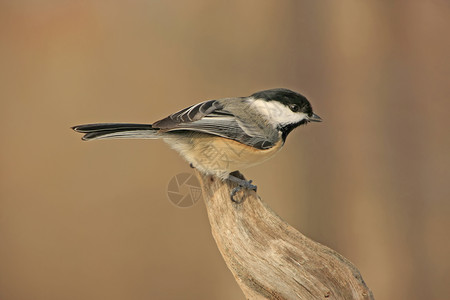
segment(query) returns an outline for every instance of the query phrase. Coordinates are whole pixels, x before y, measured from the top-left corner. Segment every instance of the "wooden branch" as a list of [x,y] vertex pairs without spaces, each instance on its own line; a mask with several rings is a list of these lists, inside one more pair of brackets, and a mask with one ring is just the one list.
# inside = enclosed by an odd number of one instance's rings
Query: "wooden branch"
[[374,299],[372,293],[366,285],[357,269],[352,263],[335,251],[316,242],[306,237],[279,217],[265,204],[260,199],[255,192],[245,190],[238,192],[237,197],[244,197],[242,203],[238,204],[230,201],[230,192],[235,186],[232,182],[222,181],[216,177],[203,175],[197,172],[202,188],[213,236],[222,255],[247,299]]

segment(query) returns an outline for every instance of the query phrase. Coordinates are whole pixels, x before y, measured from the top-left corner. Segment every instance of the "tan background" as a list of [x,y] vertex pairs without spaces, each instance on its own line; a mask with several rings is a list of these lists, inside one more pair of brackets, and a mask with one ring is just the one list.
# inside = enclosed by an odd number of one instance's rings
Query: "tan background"
[[248,95],[263,88],[286,87],[305,93],[324,122],[297,129],[288,139],[286,149],[272,161],[244,172],[258,184],[261,197],[282,217],[310,237],[332,247],[356,264],[377,299],[446,299],[450,292],[450,198],[449,189],[450,5],[448,1],[293,1],[208,1],[0,1],[0,300],[57,299],[244,299],[213,242],[203,202],[188,209],[177,208],[168,201],[165,190],[171,177],[191,169],[160,141],[115,140],[84,143],[68,127],[87,122],[151,122],[188,105],[207,99]]

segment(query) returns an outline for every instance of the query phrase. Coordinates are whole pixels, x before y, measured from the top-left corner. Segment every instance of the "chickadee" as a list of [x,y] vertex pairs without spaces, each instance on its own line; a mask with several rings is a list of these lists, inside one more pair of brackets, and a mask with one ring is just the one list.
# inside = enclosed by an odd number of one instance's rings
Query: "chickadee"
[[183,158],[202,173],[212,175],[238,183],[238,187],[232,191],[231,198],[234,202],[234,196],[242,187],[256,191],[256,186],[252,185],[252,181],[246,181],[229,174],[236,170],[243,169],[262,163],[275,155],[283,146],[289,133],[298,126],[311,122],[319,122],[323,120],[314,113],[309,102],[303,95],[287,89],[278,88],[257,92],[248,97],[227,98],[216,100],[210,100],[190,106],[152,124],[110,123],[105,123],[81,125],[72,127],[77,132],[84,133],[83,140],[89,140],[111,138],[163,139],[170,147],[180,153]]

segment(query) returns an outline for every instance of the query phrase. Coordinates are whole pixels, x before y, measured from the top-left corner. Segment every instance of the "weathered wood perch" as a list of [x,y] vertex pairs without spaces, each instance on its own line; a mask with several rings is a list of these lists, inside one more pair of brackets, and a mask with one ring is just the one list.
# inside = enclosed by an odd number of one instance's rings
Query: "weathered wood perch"
[[215,177],[203,175],[197,172],[202,188],[213,236],[224,259],[247,299],[374,299],[372,293],[366,285],[357,269],[352,263],[335,251],[308,238],[278,217],[267,205],[262,202],[255,192],[245,190],[238,192],[237,197],[245,197],[243,202],[239,204],[230,201],[230,191],[236,186],[232,183],[224,182]]

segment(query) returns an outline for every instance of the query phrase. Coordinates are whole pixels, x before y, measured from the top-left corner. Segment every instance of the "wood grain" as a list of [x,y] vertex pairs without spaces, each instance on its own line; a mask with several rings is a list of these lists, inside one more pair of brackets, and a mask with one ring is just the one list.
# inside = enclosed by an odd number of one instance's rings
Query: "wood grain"
[[213,176],[208,176],[196,172],[201,184],[213,236],[221,254],[247,299],[375,299],[363,280],[359,271],[351,262],[335,251],[308,238],[280,218],[259,198],[255,192],[244,190],[239,192],[237,196],[244,197],[242,203],[238,204],[231,201],[229,195],[235,185],[227,181],[223,181]]

